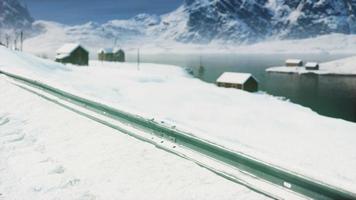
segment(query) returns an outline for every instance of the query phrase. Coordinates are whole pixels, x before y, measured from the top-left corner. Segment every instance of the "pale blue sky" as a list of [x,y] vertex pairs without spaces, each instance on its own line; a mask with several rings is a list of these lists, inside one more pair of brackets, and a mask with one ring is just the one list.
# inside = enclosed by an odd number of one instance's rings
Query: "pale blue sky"
[[21,0],[26,3],[32,15],[35,19],[40,19],[56,21],[68,24],[77,24],[89,21],[95,21],[101,23],[113,19],[126,19],[134,16],[140,13],[158,14],[158,15],[170,12],[182,4],[183,0]]

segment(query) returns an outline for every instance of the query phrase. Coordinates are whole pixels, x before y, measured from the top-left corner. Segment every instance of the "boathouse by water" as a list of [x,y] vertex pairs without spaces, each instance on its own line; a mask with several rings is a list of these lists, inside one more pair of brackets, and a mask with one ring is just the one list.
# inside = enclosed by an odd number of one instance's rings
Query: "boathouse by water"
[[258,82],[256,78],[250,74],[248,73],[239,73],[229,72],[225,72],[218,78],[216,82],[217,86],[221,87],[230,88],[234,88],[243,90],[251,92],[255,92],[258,91]]
[[302,67],[303,65],[303,61],[298,59],[290,59],[286,60],[286,66],[289,67]]
[[306,69],[309,70],[319,70],[319,68],[320,68],[318,63],[314,62],[308,62],[305,66]]

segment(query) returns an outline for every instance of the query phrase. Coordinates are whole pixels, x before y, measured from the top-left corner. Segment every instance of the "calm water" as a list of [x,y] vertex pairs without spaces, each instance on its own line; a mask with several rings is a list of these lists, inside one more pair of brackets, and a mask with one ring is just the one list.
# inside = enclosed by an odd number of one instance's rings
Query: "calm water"
[[[310,54],[306,55],[300,54],[289,55],[285,54],[281,55],[238,55],[234,54],[202,55],[195,54],[191,55],[177,55],[169,54],[145,55],[141,55],[142,62],[146,62],[166,64],[172,64],[193,69],[195,76],[206,82],[213,83],[222,73],[227,71],[252,73],[259,81],[259,89],[273,95],[285,97],[291,101],[310,108],[323,115],[347,120],[356,122],[356,77],[338,76],[295,75],[287,74],[266,73],[265,69],[272,66],[278,66],[283,65],[284,61],[289,58],[299,58],[305,61],[311,61],[324,62],[349,56],[350,55],[322,54]],[[136,55],[128,55],[128,61],[136,61]],[[204,70],[199,70],[200,62],[204,66]]]

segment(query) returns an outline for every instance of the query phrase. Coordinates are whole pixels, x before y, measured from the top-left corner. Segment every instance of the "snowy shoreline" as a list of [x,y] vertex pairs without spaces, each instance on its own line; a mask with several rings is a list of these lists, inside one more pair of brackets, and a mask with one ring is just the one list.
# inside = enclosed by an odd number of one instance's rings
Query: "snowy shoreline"
[[[267,73],[272,73],[287,74],[291,74],[306,75],[325,76],[331,76],[350,77],[356,77],[356,74],[341,73],[327,72],[319,72],[302,69],[303,70],[296,69],[298,70],[293,69],[289,69],[290,67],[285,67],[281,66],[283,67],[274,67],[267,69],[266,70]],[[287,69],[285,68],[289,68]]]
[[356,56],[352,56],[352,57],[345,58],[320,64],[320,69],[318,70],[308,70],[304,67],[292,67],[284,66],[267,68],[265,72],[272,73],[294,74],[304,75],[309,74],[310,76],[310,74],[322,76],[356,76]]

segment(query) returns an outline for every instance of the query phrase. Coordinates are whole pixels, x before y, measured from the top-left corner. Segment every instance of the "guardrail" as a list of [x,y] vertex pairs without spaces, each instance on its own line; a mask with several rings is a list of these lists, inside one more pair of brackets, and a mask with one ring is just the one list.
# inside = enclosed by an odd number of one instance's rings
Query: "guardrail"
[[310,198],[319,199],[356,200],[356,194],[304,176],[259,160],[240,152],[233,151],[208,141],[196,137],[188,133],[180,131],[176,129],[167,127],[148,119],[143,118],[139,116],[130,114],[97,102],[83,98],[48,85],[35,80],[32,80],[24,77],[9,73],[0,70],[0,73],[19,81],[26,83],[27,85],[41,89],[53,95],[71,102],[78,105],[83,106],[91,110],[105,115],[118,120],[134,125],[139,128],[146,130],[155,135],[173,140],[178,144],[201,153],[251,174],[259,178],[293,191]]

